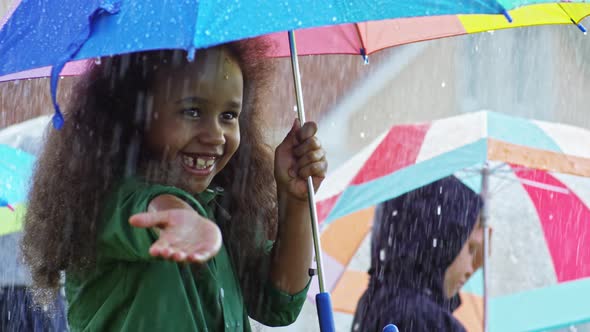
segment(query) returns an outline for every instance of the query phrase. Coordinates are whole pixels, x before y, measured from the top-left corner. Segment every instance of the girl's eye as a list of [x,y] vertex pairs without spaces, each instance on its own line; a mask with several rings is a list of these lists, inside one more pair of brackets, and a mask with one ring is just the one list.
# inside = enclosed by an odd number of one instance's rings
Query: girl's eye
[[236,112],[225,112],[221,115],[224,120],[233,120],[238,118],[238,113]]
[[195,108],[189,108],[191,109],[186,109],[182,110],[182,114],[188,117],[193,118],[197,118],[200,116],[200,112],[199,109]]

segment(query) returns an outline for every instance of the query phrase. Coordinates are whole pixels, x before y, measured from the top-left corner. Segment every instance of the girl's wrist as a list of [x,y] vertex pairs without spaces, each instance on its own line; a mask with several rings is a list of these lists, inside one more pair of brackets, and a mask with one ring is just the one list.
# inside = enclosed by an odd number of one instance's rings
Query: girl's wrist
[[297,197],[299,196],[294,195],[286,189],[281,189],[278,185],[277,187],[277,196],[279,204],[287,204],[291,206],[302,205],[307,205],[308,201],[307,197],[303,198]]

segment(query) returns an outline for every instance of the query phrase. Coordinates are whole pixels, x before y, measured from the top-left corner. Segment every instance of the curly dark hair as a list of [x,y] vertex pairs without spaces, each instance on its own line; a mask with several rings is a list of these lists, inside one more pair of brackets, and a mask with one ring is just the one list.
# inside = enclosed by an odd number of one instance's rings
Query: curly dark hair
[[[166,50],[135,53],[103,58],[94,64],[75,89],[65,113],[65,123],[61,130],[50,130],[46,144],[35,168],[24,226],[22,249],[25,260],[30,267],[38,299],[44,302],[51,300],[59,288],[60,271],[76,271],[90,267],[95,261],[97,231],[102,206],[116,182],[125,176],[140,173],[142,157],[148,152],[142,143],[145,130],[149,123],[154,78],[159,69],[180,66],[186,63],[187,52]],[[225,217],[232,216],[232,223],[220,222],[223,235],[244,290],[258,288],[244,284],[259,279],[249,273],[266,273],[256,267],[264,256],[260,245],[251,239],[271,238],[276,232],[277,207],[276,186],[273,175],[272,149],[264,142],[263,123],[260,114],[262,95],[266,90],[273,67],[264,55],[269,46],[259,38],[220,45],[234,55],[242,70],[244,85],[243,109],[240,116],[241,143],[236,153],[226,167],[215,177],[214,182],[225,189],[226,193],[222,204]]]

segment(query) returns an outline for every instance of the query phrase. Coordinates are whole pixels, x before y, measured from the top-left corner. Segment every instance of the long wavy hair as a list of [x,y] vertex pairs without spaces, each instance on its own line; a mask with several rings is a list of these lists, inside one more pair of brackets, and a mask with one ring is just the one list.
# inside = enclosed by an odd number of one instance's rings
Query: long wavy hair
[[[76,87],[64,116],[66,122],[60,131],[50,129],[44,149],[37,162],[33,178],[25,220],[22,247],[24,257],[31,270],[38,299],[44,302],[51,300],[59,288],[61,271],[76,271],[91,267],[95,260],[97,231],[100,224],[101,210],[108,194],[119,180],[128,175],[137,174],[142,168],[141,162],[149,151],[143,143],[143,136],[149,123],[154,81],[157,71],[163,68],[174,68],[186,64],[186,52],[168,50],[144,52],[103,58],[95,63]],[[226,167],[215,177],[214,182],[225,189],[226,194],[221,207],[224,222],[220,222],[224,239],[245,291],[259,289],[249,283],[263,279],[250,274],[267,272],[256,267],[263,257],[261,242],[252,240],[272,237],[276,231],[276,187],[273,175],[272,149],[264,142],[263,123],[260,114],[262,94],[267,88],[272,68],[265,56],[268,46],[258,38],[223,45],[237,60],[242,71],[244,82],[244,100],[240,119],[241,143],[236,153]]]

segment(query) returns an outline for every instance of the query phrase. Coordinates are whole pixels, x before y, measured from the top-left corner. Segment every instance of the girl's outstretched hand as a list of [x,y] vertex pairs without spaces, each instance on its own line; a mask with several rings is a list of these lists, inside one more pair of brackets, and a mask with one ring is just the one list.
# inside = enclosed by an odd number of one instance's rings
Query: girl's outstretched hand
[[317,130],[317,125],[313,122],[307,122],[302,127],[297,119],[291,129],[283,141],[275,150],[275,177],[279,192],[284,192],[289,194],[296,198],[303,200],[307,198],[307,179],[310,175],[316,192],[326,175],[328,165],[325,152],[316,136]]
[[194,210],[180,208],[167,210],[141,213],[132,216],[129,221],[132,226],[143,228],[154,228],[159,231],[159,239],[151,246],[149,251],[152,256],[180,262],[199,263],[203,263],[215,256],[220,249],[222,244],[222,237],[221,232],[217,225],[211,221],[201,216]]

